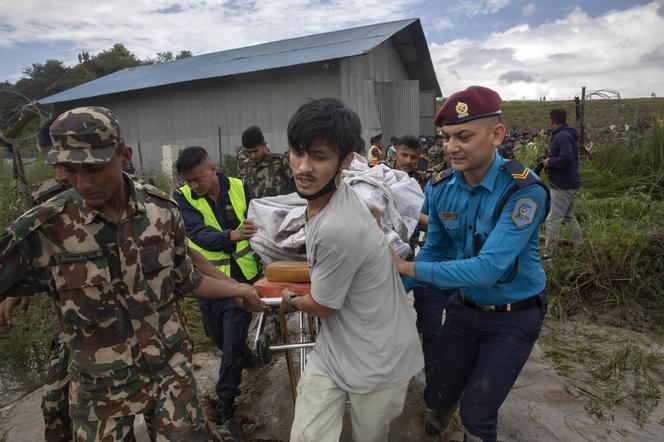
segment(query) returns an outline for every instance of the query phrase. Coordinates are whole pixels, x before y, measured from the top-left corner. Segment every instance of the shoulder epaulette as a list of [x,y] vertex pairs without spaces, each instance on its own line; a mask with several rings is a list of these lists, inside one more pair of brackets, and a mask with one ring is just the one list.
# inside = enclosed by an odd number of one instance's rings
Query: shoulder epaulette
[[152,185],[147,183],[143,184],[141,184],[141,188],[142,186],[146,192],[151,195],[168,201],[172,203],[177,205],[177,204],[173,199],[171,196]]
[[48,221],[61,213],[64,209],[68,200],[65,196],[70,191],[65,191],[63,196],[62,193],[31,209],[22,215],[13,222],[9,228],[13,235],[15,241],[21,241]]
[[431,177],[429,183],[432,187],[444,181],[450,177],[454,174],[454,170],[451,167],[446,169]]
[[511,175],[514,184],[503,194],[494,211],[494,219],[498,220],[504,206],[510,197],[515,193],[531,185],[539,185],[545,190],[546,194],[545,217],[548,215],[550,208],[550,192],[548,188],[532,171],[516,160],[510,160],[502,165],[501,168]]
[[32,197],[35,205],[41,204],[52,197],[62,192],[67,189],[67,186],[53,178],[43,182],[36,190],[32,192]]
[[540,181],[528,168],[518,161],[513,159],[503,164],[502,168],[509,173],[510,173],[518,188],[521,189]]

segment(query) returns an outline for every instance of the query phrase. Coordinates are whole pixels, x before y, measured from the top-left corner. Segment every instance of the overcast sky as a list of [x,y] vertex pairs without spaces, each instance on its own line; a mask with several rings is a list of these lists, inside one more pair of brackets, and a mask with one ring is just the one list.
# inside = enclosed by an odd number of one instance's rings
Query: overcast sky
[[81,50],[96,53],[120,41],[141,58],[150,57],[161,51],[191,50],[195,55],[286,38],[405,18],[419,17],[422,21],[438,78],[444,96],[475,83],[495,88],[505,99],[571,98],[585,85],[588,90],[614,88],[625,97],[664,95],[664,0],[645,1],[627,0],[540,1],[518,0],[290,0],[205,0],[189,1],[159,0],[118,0],[101,2],[94,0],[0,0],[0,80],[17,81],[24,67],[53,57],[74,65]]

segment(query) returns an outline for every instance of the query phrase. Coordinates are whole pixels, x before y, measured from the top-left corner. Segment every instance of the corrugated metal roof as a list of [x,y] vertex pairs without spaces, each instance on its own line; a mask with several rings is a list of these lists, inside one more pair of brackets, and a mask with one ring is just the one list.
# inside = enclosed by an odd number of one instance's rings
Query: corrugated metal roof
[[191,81],[227,76],[353,56],[362,55],[382,43],[401,30],[420,20],[416,19],[409,19],[301,37],[196,56],[170,62],[142,66],[122,70],[39,100],[43,104],[56,103]]

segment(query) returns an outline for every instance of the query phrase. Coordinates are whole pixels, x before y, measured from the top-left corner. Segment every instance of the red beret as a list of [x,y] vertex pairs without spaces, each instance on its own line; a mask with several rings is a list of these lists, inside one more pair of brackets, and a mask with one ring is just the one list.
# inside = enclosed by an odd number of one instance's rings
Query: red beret
[[435,117],[434,122],[437,127],[462,124],[477,119],[499,115],[502,101],[498,93],[488,88],[480,86],[471,86],[464,90],[453,94],[448,97],[444,104]]

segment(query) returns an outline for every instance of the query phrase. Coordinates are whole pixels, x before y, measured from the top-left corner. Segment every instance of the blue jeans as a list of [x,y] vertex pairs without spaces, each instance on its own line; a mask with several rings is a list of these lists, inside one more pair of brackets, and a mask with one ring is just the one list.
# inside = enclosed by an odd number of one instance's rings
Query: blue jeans
[[450,296],[456,293],[456,289],[442,289],[430,284],[413,287],[413,293],[415,301],[414,305],[417,315],[417,328],[422,334],[422,341],[425,365],[425,376],[428,382],[430,371],[433,366],[433,358],[436,352],[436,348],[443,328],[442,321],[443,312]]
[[243,360],[245,353],[250,351],[246,344],[246,340],[251,319],[251,314],[244,310],[236,308],[232,299],[197,299],[202,314],[206,334],[222,352],[219,374],[216,390],[219,399],[232,399],[240,395],[239,386],[242,380]]
[[542,307],[514,312],[486,312],[473,309],[467,306],[455,295],[448,301],[445,324],[434,357],[434,367],[424,393],[426,405],[433,410],[450,410],[460,399],[460,415],[467,432],[487,442],[496,442],[497,413],[525,364],[540,333],[547,306],[545,298],[542,294]]

